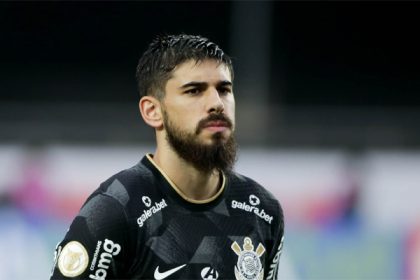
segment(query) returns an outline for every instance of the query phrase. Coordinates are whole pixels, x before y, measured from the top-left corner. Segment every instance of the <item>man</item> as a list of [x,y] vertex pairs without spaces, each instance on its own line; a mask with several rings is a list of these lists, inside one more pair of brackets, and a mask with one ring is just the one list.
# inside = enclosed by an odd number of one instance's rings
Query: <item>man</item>
[[233,91],[233,70],[230,58],[215,44],[200,36],[182,35],[159,37],[153,41],[140,60],[137,69],[138,84],[141,98],[139,108],[144,121],[155,129],[157,146],[155,153],[146,155],[138,164],[113,176],[102,184],[88,199],[71,225],[64,239],[56,248],[56,258],[52,279],[210,279],[276,279],[284,231],[282,210],[276,199],[262,187],[250,179],[231,171],[236,157],[236,146],[233,134],[235,126],[235,105]]

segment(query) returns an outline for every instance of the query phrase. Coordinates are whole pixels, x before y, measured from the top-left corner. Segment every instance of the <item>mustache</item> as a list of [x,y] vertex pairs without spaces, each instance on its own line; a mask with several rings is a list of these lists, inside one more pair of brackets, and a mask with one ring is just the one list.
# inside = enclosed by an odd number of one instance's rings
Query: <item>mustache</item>
[[233,125],[233,124],[229,117],[222,113],[213,113],[215,114],[211,114],[207,117],[199,121],[199,122],[197,125],[196,133],[198,134],[202,131],[201,130],[205,128],[209,122],[220,121],[224,123],[228,128],[232,129]]

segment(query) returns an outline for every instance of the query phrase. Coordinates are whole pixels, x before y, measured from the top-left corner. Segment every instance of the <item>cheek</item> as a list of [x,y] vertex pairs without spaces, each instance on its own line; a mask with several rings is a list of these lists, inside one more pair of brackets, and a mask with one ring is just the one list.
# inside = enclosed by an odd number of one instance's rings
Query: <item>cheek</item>
[[226,114],[232,119],[233,122],[235,119],[235,103],[233,97],[232,100],[228,100],[230,101],[225,104],[225,110]]
[[193,107],[190,109],[180,110],[173,113],[174,118],[173,118],[177,125],[180,129],[190,130],[195,129],[196,126],[199,119],[196,115]]

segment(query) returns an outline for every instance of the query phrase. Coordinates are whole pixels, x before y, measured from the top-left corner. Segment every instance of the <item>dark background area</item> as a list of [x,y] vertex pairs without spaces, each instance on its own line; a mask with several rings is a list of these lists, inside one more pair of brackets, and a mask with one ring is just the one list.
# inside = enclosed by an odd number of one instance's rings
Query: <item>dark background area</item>
[[[287,54],[284,64],[288,89],[283,100],[286,104],[306,104],[365,105],[392,105],[419,106],[420,100],[419,61],[420,63],[418,32],[420,25],[419,10],[416,3],[386,2],[333,2],[287,3],[275,2],[274,7],[274,50],[272,54],[275,61],[279,61],[279,57],[284,56],[275,49],[285,49]],[[273,79],[276,75],[276,64],[272,65]]]
[[[25,101],[29,99],[36,101],[94,101],[123,102],[137,100],[134,75],[138,59],[149,43],[157,34],[186,33],[201,34],[217,40],[220,45],[228,46],[228,31],[225,24],[229,24],[229,3],[219,2],[99,2],[32,2],[30,3],[2,3],[2,40],[1,53],[5,56],[1,59],[8,67],[1,70],[8,83],[7,91],[2,92],[2,100]],[[83,90],[78,90],[75,86],[89,86],[89,81],[96,86],[107,88],[114,88],[117,92],[109,90],[101,91],[92,91],[88,94]],[[123,91],[118,91],[119,86],[123,87]],[[48,89],[44,87],[48,83]]]
[[419,40],[417,34],[420,26],[419,5],[414,2],[221,2],[0,2],[0,117],[1,137],[4,141],[30,143],[86,141],[124,142],[151,141],[149,136],[144,137],[143,128],[136,108],[138,99],[134,77],[137,61],[149,42],[158,34],[173,33],[194,33],[211,38],[233,57],[236,68],[236,95],[239,121],[245,122],[239,134],[245,144],[260,145],[308,146],[330,147],[335,146],[362,148],[369,146],[397,147],[417,147],[420,142],[418,124],[420,120]]

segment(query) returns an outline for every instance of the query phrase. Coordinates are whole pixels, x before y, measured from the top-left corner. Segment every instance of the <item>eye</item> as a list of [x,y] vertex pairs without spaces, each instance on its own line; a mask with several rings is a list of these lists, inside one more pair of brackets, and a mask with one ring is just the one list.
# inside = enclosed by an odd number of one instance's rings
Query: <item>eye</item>
[[218,92],[223,95],[226,95],[232,92],[232,89],[229,87],[222,87],[218,89]]
[[196,95],[200,93],[200,89],[198,88],[193,88],[186,90],[184,93],[191,95]]

